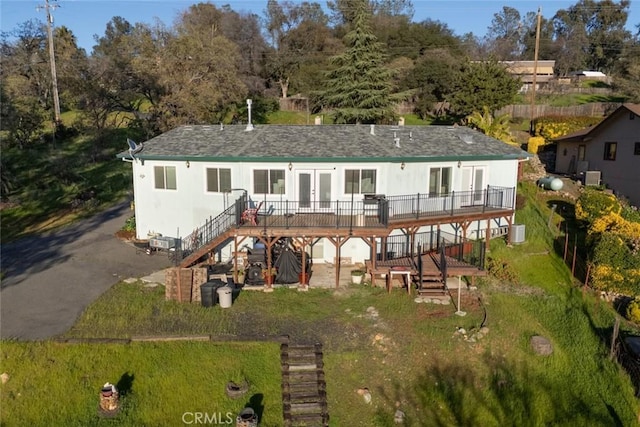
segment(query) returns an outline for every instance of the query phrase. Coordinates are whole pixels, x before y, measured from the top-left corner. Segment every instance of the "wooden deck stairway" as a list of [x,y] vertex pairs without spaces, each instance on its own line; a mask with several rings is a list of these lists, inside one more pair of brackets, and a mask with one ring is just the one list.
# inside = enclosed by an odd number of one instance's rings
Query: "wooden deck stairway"
[[287,343],[282,343],[281,349],[282,384],[284,427],[308,426],[325,427],[329,425],[329,419],[326,395],[326,385],[324,377],[322,345],[318,343],[314,345],[294,345]]
[[416,276],[418,289],[418,293],[423,296],[443,295],[447,294],[445,283],[445,277],[435,261],[434,256],[440,256],[436,253],[429,253],[423,255],[418,258],[418,266]]

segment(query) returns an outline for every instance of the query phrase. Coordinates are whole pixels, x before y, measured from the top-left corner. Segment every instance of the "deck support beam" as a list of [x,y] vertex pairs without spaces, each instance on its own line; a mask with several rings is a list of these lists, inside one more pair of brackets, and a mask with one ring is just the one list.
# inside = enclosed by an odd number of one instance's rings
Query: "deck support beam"
[[336,235],[335,237],[327,236],[328,240],[332,242],[336,249],[336,268],[335,279],[336,289],[339,288],[339,284],[341,264],[340,260],[341,246],[351,237],[347,236],[342,236]]

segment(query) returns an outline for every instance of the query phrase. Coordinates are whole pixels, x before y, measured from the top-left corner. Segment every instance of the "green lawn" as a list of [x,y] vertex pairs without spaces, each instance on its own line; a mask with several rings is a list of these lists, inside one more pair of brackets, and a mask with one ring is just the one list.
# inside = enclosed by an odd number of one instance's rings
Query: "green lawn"
[[[193,422],[196,413],[206,413],[226,420],[229,415],[234,418],[250,399],[261,410],[262,426],[281,426],[283,422],[279,383],[272,379],[279,377],[279,346],[273,343],[230,343],[220,344],[200,342],[183,342],[161,343],[136,342],[129,344],[64,344],[52,342],[29,343],[3,342],[0,352],[2,358],[1,369],[10,375],[9,381],[2,386],[2,426],[79,426],[102,425],[137,426],[175,426]],[[107,382],[116,384],[122,395],[122,409],[115,419],[102,418],[97,413],[99,389]],[[225,395],[225,386],[228,380],[238,381],[245,378],[250,382],[250,391],[242,398],[233,400]]]

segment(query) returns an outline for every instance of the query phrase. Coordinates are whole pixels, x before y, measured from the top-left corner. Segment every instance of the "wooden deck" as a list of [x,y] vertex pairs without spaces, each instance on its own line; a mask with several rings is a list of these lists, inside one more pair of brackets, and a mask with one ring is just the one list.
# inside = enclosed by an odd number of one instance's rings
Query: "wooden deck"
[[[405,270],[409,272],[414,281],[420,281],[418,267],[413,259],[408,256],[389,260],[379,260],[374,263],[370,260],[365,260],[365,266],[372,279],[372,285],[375,286],[377,279],[383,279],[389,292],[392,286],[392,272]],[[486,276],[487,272],[465,262],[450,256],[445,256],[447,267],[447,277],[467,276],[472,278],[472,282],[476,276]],[[436,253],[432,252],[422,255],[422,270],[423,278],[428,277],[441,277],[442,273],[440,262],[440,256]]]
[[[340,201],[304,206],[295,201],[263,201],[256,207],[248,208],[249,202],[245,195],[217,216],[207,219],[204,224],[182,239],[182,249],[175,265],[186,269],[207,255],[212,256],[218,246],[232,242],[237,248],[246,239],[257,239],[265,245],[269,255],[273,246],[282,238],[290,238],[301,248],[309,248],[319,239],[326,239],[335,246],[336,274],[336,286],[338,286],[342,246],[351,238],[361,238],[369,247],[372,254],[377,254],[379,248],[387,247],[387,239],[397,236],[397,230],[413,239],[422,227],[431,227],[431,232],[439,233],[441,224],[450,224],[456,231],[456,235],[465,238],[472,223],[479,222],[476,232],[479,236],[481,226],[488,235],[494,221],[499,226],[504,218],[510,228],[514,212],[512,199],[516,189],[492,187],[483,191],[484,197],[474,199],[470,197],[476,193],[457,193],[446,198],[432,199],[423,194],[404,196],[395,196],[372,205],[361,201]],[[397,258],[392,260],[373,262],[369,269],[373,274],[373,279],[391,276],[387,273],[394,267],[410,269],[412,275],[417,275],[417,268],[410,259]],[[451,252],[447,272],[448,276],[464,275],[473,277],[485,274],[480,269],[457,261],[457,253]],[[436,260],[429,256],[423,258],[423,278],[432,275],[431,280],[435,282],[440,270]],[[482,205],[466,205],[468,201],[484,200]],[[403,277],[407,282],[407,273],[397,272],[393,276]],[[267,258],[268,265],[274,261]],[[457,249],[466,252],[466,247]]]
[[368,216],[363,214],[353,215],[340,215],[330,212],[317,212],[309,213],[301,212],[282,215],[258,215],[258,220],[256,226],[249,223],[241,224],[239,228],[246,229],[253,229],[260,228],[267,229],[271,232],[292,229],[326,229],[349,230],[372,229],[378,228],[383,229],[394,229],[409,225],[431,225],[454,222],[471,221],[494,218],[498,216],[507,216],[512,215],[514,211],[510,209],[484,208],[480,206],[468,207],[453,210],[447,213],[440,212],[436,214],[420,213],[390,216],[387,224],[383,223],[377,215]]

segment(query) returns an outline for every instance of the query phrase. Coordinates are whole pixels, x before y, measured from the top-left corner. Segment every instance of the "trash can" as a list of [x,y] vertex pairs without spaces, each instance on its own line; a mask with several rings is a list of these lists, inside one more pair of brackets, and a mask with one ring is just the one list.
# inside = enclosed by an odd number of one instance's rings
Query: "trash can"
[[214,306],[215,302],[215,286],[213,282],[206,282],[200,286],[201,302],[202,307],[210,307]]
[[200,286],[201,294],[201,302],[202,306],[207,307],[212,307],[219,301],[218,296],[216,290],[226,285],[221,279],[215,279],[210,281],[206,282]]
[[221,308],[228,308],[232,306],[232,288],[228,286],[222,286],[217,289],[218,298],[219,302]]

